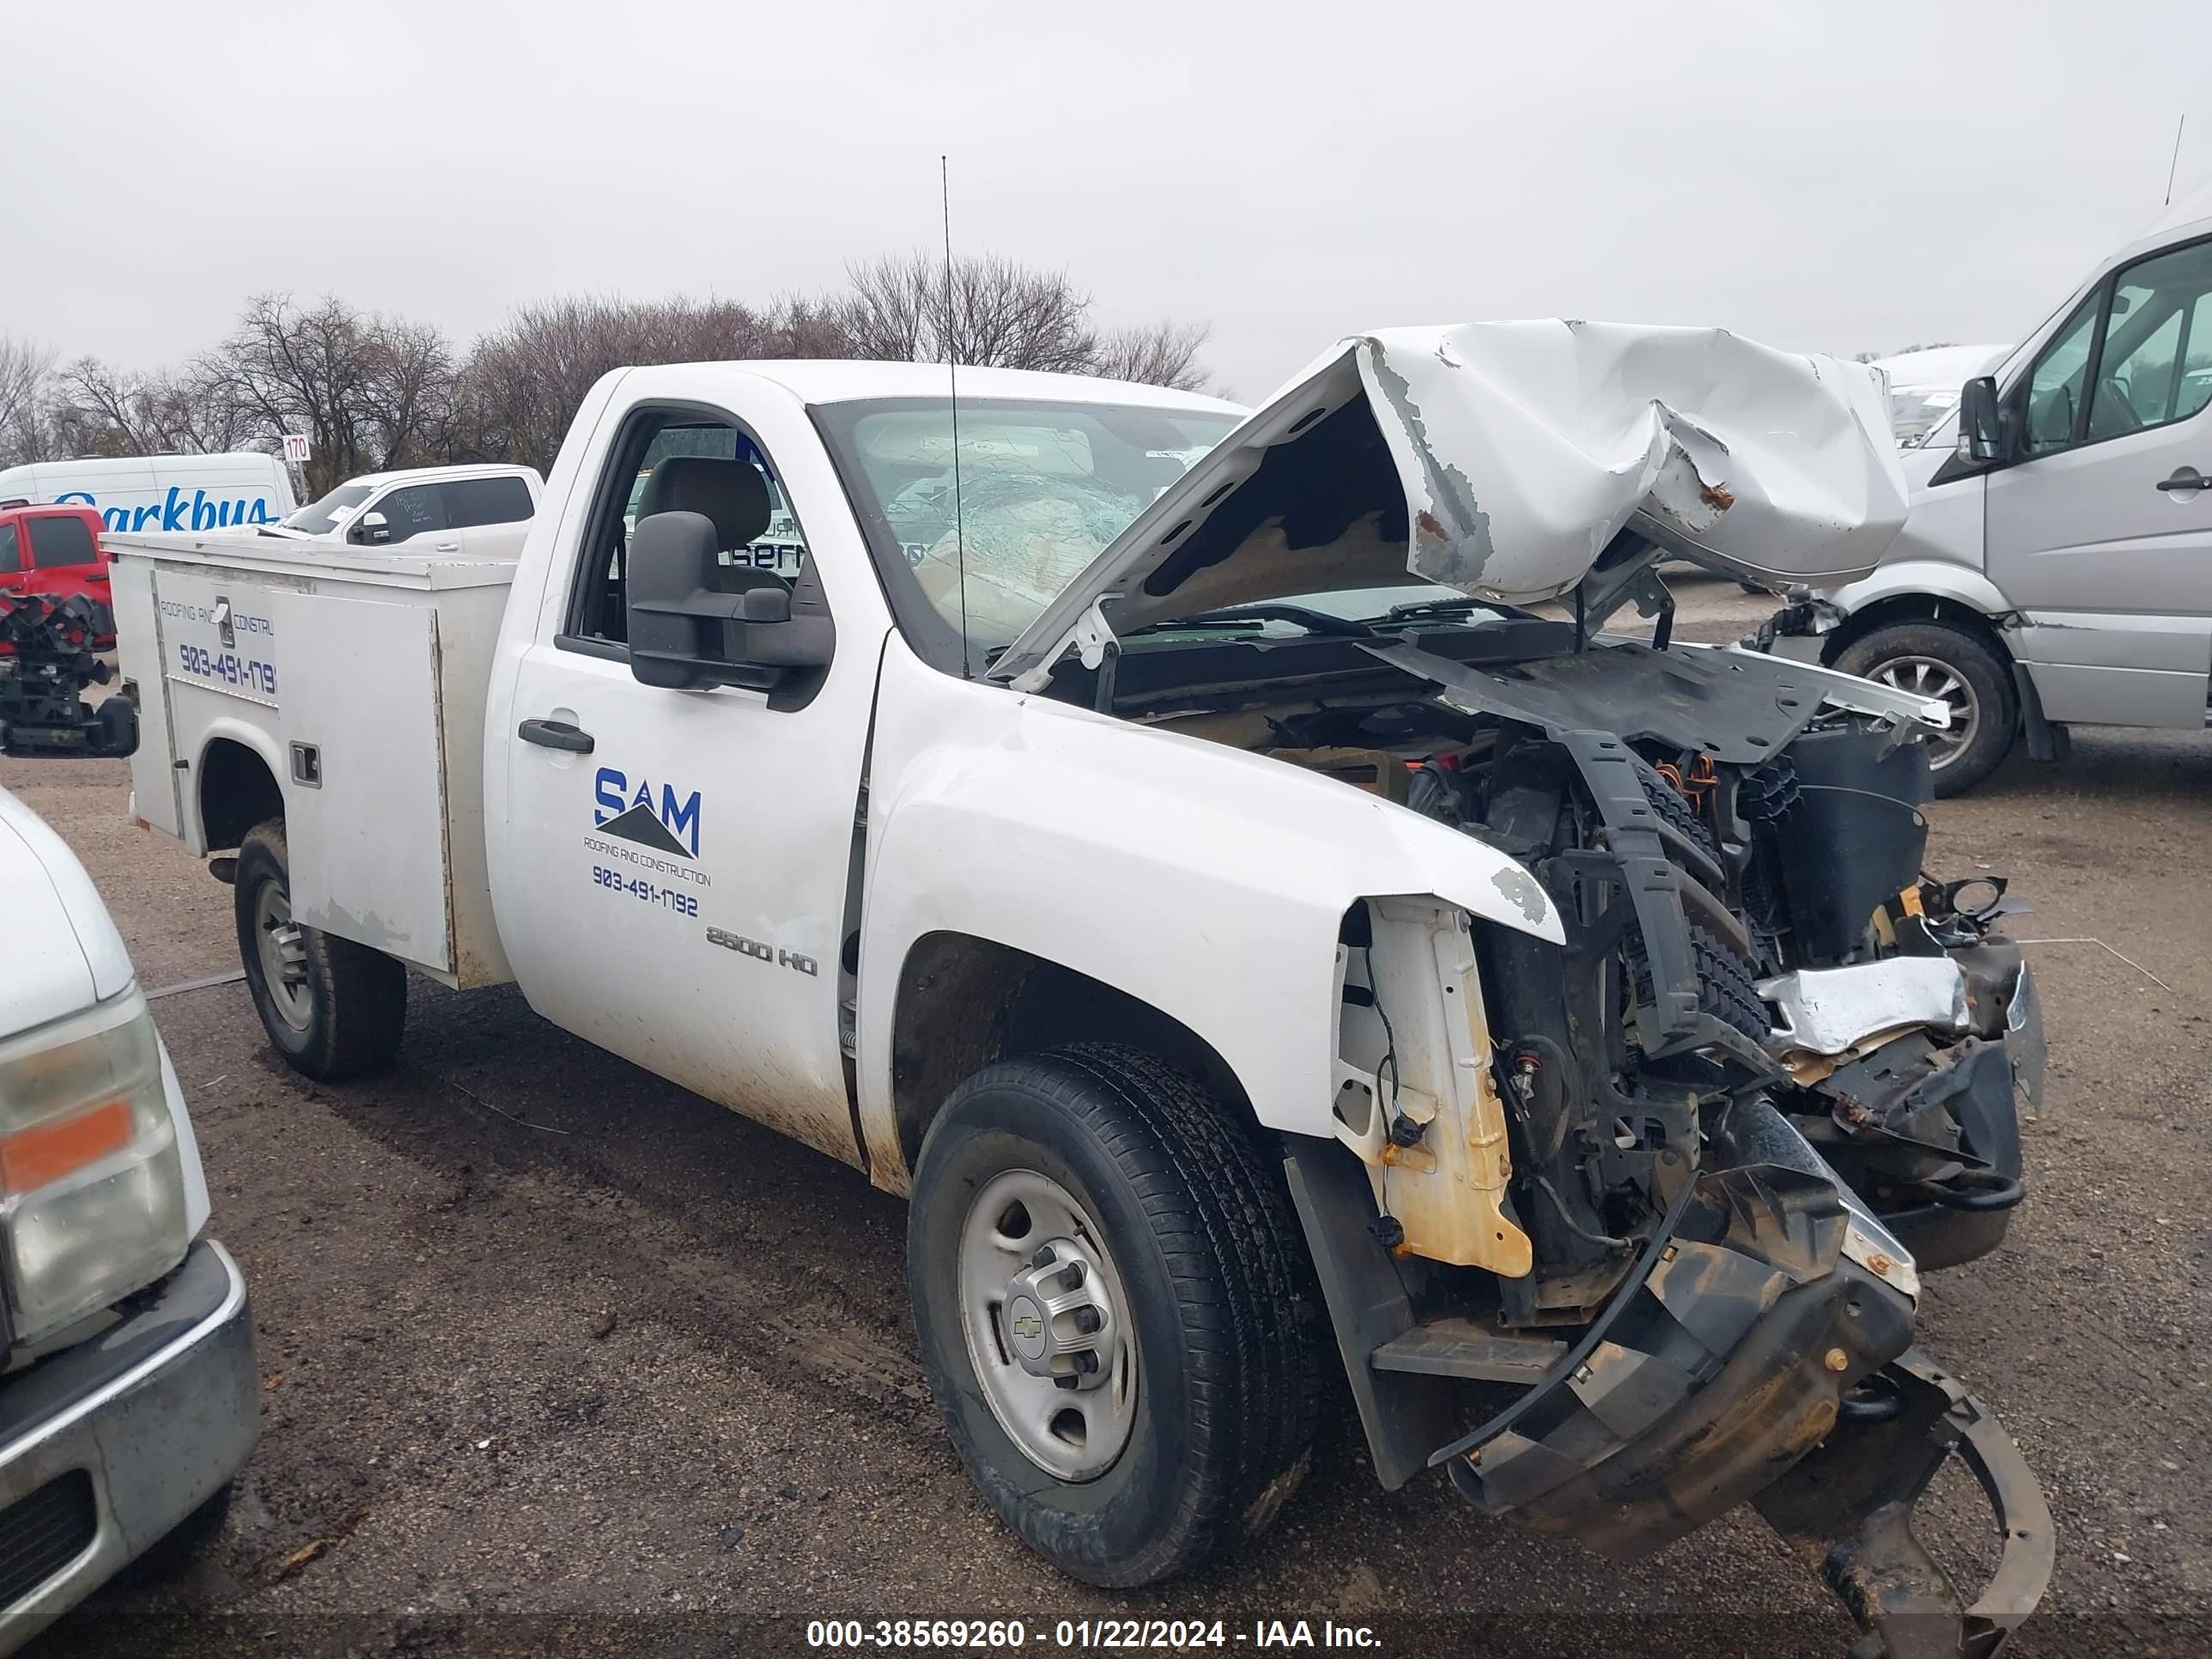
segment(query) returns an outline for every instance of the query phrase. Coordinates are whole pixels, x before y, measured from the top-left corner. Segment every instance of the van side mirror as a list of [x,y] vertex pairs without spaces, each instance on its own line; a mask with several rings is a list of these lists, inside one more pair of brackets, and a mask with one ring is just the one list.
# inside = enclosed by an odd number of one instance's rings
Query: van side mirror
[[1984,467],[2003,459],[2003,438],[1996,382],[1992,376],[1980,376],[1966,383],[1961,392],[1956,456],[1960,465]]
[[716,591],[715,583],[722,571],[714,524],[704,514],[672,510],[638,520],[626,569],[627,631],[633,677],[641,683],[678,690],[726,684],[772,691],[796,672],[828,667],[834,650],[834,627],[827,614],[793,614],[791,591],[778,582],[736,592]]

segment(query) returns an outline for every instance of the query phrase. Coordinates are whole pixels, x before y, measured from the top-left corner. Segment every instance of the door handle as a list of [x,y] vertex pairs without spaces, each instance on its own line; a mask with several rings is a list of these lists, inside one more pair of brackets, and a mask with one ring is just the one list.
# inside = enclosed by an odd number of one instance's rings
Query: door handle
[[2212,489],[2212,478],[2198,473],[2194,468],[2185,466],[2178,469],[2171,477],[2158,482],[2154,487],[2160,491]]
[[568,722],[540,719],[525,719],[518,725],[517,735],[521,740],[535,744],[580,754],[588,754],[593,751],[594,740],[591,734]]

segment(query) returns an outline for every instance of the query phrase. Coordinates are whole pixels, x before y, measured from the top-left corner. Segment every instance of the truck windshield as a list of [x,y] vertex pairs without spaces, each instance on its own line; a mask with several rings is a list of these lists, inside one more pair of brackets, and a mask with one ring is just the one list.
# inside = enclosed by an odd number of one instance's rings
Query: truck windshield
[[814,411],[831,439],[846,483],[884,562],[904,565],[936,620],[962,631],[964,568],[965,636],[971,649],[1007,645],[1151,502],[1234,427],[1238,417],[1227,412],[1117,404],[962,398],[958,412],[960,489],[955,503],[951,415],[944,401],[908,398],[821,405]]
[[373,490],[370,485],[344,483],[317,501],[295,511],[283,521],[284,528],[314,535],[329,534],[346,514],[366,501]]

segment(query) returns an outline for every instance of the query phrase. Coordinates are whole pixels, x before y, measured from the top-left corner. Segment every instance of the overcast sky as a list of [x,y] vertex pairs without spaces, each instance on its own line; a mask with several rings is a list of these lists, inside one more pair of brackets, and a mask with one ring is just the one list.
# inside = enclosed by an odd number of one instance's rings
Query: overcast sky
[[103,3],[10,0],[0,27],[0,227],[43,227],[0,257],[0,331],[147,368],[210,344],[251,292],[290,289],[434,320],[463,341],[531,297],[583,289],[757,297],[835,284],[849,258],[937,241],[939,152],[951,155],[954,244],[1067,269],[1112,322],[1168,314],[1212,325],[1206,362],[1236,394],[1254,400],[1342,333],[1373,325],[1545,315],[1721,325],[1781,347],[1850,353],[1927,340],[2010,341],[2032,327],[2100,256],[2158,215],[2178,116],[2190,115],[2177,194],[2212,176],[2212,6],[2189,0],[2133,4],[1510,4],[1114,0],[1109,4],[610,4],[590,0]]

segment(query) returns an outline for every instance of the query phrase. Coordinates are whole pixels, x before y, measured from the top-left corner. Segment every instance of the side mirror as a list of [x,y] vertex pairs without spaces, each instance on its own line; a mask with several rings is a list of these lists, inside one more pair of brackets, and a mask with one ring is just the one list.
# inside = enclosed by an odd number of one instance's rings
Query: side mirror
[[793,614],[792,592],[779,583],[733,592],[717,591],[714,584],[721,570],[714,523],[702,514],[672,510],[638,520],[629,553],[627,576],[627,629],[633,678],[644,684],[683,690],[727,684],[771,691],[796,672],[826,668],[834,653],[834,628],[826,614]]
[[1987,466],[2003,458],[2003,440],[1995,378],[1984,375],[1966,383],[1960,397],[1956,453],[1960,464],[1972,466]]
[[349,532],[349,539],[362,544],[380,544],[390,542],[391,532],[387,519],[381,511],[371,510],[361,515]]

